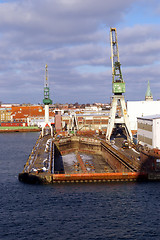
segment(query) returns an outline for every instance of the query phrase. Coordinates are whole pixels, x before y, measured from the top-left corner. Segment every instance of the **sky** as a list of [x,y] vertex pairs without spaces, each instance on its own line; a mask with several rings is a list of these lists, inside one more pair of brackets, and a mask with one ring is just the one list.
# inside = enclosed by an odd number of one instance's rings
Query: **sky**
[[126,90],[125,97],[126,101],[135,101],[144,100],[147,87],[148,79],[150,81],[150,85],[154,100],[160,99],[160,0],[154,0],[81,0],[0,0],[0,101],[3,103],[42,103],[43,99],[43,91],[45,76],[45,65],[48,64],[48,75],[50,91],[50,97],[54,103],[93,103],[98,102],[105,103],[109,103],[112,96],[112,76],[110,39],[109,35],[111,26],[117,29],[119,53],[123,78],[126,84]]

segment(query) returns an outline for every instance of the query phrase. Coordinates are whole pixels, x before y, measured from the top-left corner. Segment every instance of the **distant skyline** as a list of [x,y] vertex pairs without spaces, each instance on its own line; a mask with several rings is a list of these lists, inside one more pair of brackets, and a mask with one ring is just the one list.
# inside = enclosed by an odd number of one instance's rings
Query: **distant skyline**
[[110,27],[117,27],[118,43],[123,77],[126,83],[126,87],[125,100],[144,100],[147,87],[148,79],[150,81],[150,85],[154,100],[160,99],[160,5],[160,1],[156,0],[111,0],[84,0],[7,0],[0,0],[0,101],[3,103],[42,103],[43,99],[43,89],[45,74],[45,64],[48,64],[48,72],[50,91],[50,97],[54,103],[92,103],[96,102],[109,103],[112,95],[112,73],[110,56],[111,56],[109,35]]

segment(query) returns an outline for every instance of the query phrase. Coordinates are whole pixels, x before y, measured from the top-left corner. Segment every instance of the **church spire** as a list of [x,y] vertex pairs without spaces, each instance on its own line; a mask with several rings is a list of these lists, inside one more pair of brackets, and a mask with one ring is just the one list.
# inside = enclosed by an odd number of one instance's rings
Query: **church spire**
[[145,96],[145,100],[148,101],[153,101],[153,97],[151,92],[149,80],[148,79],[148,83],[147,90]]

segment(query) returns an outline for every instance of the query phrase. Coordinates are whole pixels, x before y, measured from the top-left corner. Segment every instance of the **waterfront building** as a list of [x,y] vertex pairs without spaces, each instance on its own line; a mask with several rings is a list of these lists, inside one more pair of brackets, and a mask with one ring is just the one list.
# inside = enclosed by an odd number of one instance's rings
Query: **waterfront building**
[[[22,122],[28,125],[29,126],[36,126],[41,127],[45,120],[45,112],[43,106],[37,105],[34,105],[30,106],[14,106],[12,107],[11,118],[11,122]],[[55,115],[51,110],[50,113],[50,120],[53,124],[54,122],[54,115]]]
[[137,134],[138,142],[142,145],[144,146],[145,145],[149,147],[150,148],[156,148],[160,149],[160,143],[159,139],[160,133],[160,115],[155,115],[151,116],[139,117],[137,119]]
[[128,101],[127,104],[127,110],[129,118],[131,130],[137,130],[137,119],[138,117],[142,117],[151,115],[160,114],[160,101]]
[[11,109],[13,108],[9,107],[0,107],[0,123],[4,122],[8,122],[11,121]]

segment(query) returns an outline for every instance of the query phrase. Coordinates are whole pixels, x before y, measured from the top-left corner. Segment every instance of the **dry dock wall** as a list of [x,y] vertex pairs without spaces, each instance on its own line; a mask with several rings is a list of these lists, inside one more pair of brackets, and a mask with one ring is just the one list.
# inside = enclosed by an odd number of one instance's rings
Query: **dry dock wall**
[[134,166],[133,161],[126,157],[117,150],[115,149],[109,144],[104,141],[101,141],[101,153],[102,155],[115,172],[136,172],[138,167]]
[[61,139],[59,141],[55,141],[55,145],[57,146],[59,150],[62,155],[67,154],[70,152],[78,151],[81,152],[85,152],[93,154],[101,154],[101,144],[100,140],[92,138],[82,137],[77,137],[75,136],[73,137]]

